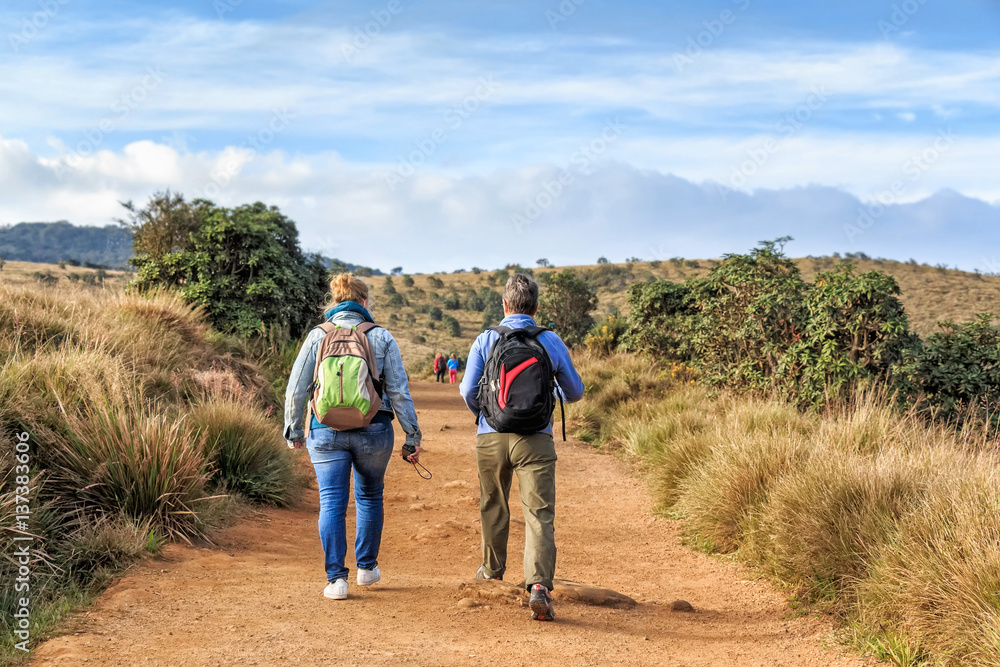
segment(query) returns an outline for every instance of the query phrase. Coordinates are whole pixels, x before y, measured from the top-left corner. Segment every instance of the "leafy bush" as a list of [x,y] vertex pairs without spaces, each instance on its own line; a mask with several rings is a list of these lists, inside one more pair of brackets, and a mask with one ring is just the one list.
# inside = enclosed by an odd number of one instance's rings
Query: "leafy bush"
[[428,309],[427,313],[432,321],[441,321],[443,317],[443,311],[438,307],[432,307]]
[[487,277],[487,282],[491,285],[504,286],[510,275],[506,269],[498,269]]
[[456,318],[449,316],[444,318],[443,324],[449,335],[455,338],[459,338],[462,336],[462,332],[460,324]]
[[951,421],[971,418],[988,419],[1000,424],[997,407],[1000,402],[1000,330],[992,324],[993,314],[980,314],[976,320],[957,324],[949,322],[940,324],[942,330],[931,335],[922,347],[911,350],[902,368],[902,385],[906,398],[922,408],[937,412]]
[[567,269],[552,276],[547,282],[541,294],[537,319],[540,324],[553,328],[569,347],[581,344],[594,323],[591,313],[597,306],[597,295],[571,270]]
[[402,278],[402,282],[405,287],[413,287],[415,283],[414,279],[409,275],[404,275]]
[[275,208],[259,203],[226,209],[201,199],[188,204],[181,196],[163,192],[152,197],[144,209],[127,203],[128,225],[133,233],[134,256],[129,262],[138,270],[133,286],[143,291],[159,286],[178,288],[188,302],[203,306],[217,329],[246,336],[263,334],[271,325],[287,328],[292,338],[297,338],[317,322],[327,287],[327,272],[319,257],[305,255],[299,247],[296,225]]
[[785,257],[779,247],[786,239],[763,243],[746,255],[728,255],[702,279],[688,279],[684,284],[656,281],[633,285],[629,290],[630,330],[624,341],[625,348],[696,366],[703,381],[716,387],[761,394],[776,392],[803,407],[816,407],[837,396],[845,396],[878,380],[892,380],[901,363],[919,347],[919,340],[910,331],[895,279],[876,271],[856,275],[849,264],[819,275],[811,286],[802,279],[795,263]]
[[888,379],[891,372],[902,360],[905,353],[920,342],[909,330],[907,318],[898,296],[900,291],[895,279],[881,272],[873,271],[855,276],[851,265],[842,265],[835,270],[817,275],[816,282],[805,294],[806,322],[802,338],[791,346],[785,361],[786,393],[802,405],[816,405],[823,401],[826,394],[836,396],[848,389],[860,389],[876,379]]
[[461,303],[458,295],[453,293],[442,299],[441,304],[444,309],[449,310],[457,310],[461,308]]
[[428,277],[428,284],[432,287],[438,289],[443,288],[444,284],[438,277],[432,275]]
[[630,313],[627,332],[622,341],[625,348],[631,351],[649,354],[660,358],[681,361],[691,361],[695,354],[692,344],[692,336],[698,311],[689,301],[691,290],[688,285],[662,281],[654,281],[646,283],[636,283],[628,289],[628,302]]

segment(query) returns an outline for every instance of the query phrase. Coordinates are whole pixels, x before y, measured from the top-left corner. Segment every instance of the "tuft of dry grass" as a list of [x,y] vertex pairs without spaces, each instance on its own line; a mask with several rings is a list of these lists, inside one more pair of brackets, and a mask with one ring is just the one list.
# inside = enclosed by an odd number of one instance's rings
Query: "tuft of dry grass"
[[238,493],[249,500],[284,506],[297,499],[299,487],[292,456],[274,423],[247,403],[230,399],[215,399],[194,405],[187,409],[187,416],[204,442],[204,455],[210,471],[212,485],[219,491]]

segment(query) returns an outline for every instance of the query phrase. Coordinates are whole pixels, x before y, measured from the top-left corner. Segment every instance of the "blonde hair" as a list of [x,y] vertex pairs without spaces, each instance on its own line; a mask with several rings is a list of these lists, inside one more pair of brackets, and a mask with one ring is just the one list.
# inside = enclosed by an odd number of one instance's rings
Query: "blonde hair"
[[350,273],[342,273],[334,276],[330,282],[331,306],[334,306],[344,301],[353,301],[360,304],[369,299],[369,287],[364,281]]

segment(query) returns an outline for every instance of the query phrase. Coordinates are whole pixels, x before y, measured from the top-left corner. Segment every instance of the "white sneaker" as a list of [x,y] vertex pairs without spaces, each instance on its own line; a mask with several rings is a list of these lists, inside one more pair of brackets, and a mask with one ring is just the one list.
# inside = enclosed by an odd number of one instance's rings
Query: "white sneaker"
[[337,600],[343,600],[348,598],[348,582],[342,578],[328,584],[324,590],[324,596],[327,598]]
[[379,568],[377,566],[370,570],[362,568],[358,568],[357,579],[357,584],[360,586],[369,586],[380,581],[381,575]]

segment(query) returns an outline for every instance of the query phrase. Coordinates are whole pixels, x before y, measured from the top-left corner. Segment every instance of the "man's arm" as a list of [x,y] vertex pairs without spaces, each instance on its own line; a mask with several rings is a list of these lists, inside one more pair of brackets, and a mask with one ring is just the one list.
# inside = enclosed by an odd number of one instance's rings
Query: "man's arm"
[[563,396],[563,400],[570,403],[578,401],[584,396],[584,384],[574,366],[568,349],[560,337],[553,332],[544,334],[557,381]]
[[478,384],[483,372],[485,363],[482,352],[482,334],[473,343],[470,349],[466,364],[466,370],[459,388],[460,393],[470,410],[478,417],[480,410],[478,403]]

